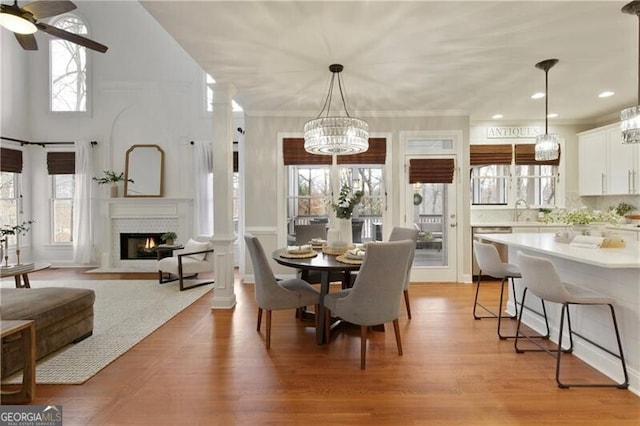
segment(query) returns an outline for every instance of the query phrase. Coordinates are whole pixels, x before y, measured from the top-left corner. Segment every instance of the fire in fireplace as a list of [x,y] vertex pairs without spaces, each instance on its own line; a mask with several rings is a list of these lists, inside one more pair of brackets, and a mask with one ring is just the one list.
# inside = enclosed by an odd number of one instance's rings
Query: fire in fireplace
[[161,237],[164,233],[120,233],[120,259],[126,260],[129,259],[153,259],[157,258],[156,248],[161,242]]

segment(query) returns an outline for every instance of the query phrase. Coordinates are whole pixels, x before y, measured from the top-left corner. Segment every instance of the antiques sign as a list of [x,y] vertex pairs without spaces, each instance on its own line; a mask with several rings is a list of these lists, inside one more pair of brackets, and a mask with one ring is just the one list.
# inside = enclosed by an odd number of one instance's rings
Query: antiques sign
[[534,138],[539,135],[543,133],[542,128],[538,127],[487,127],[487,137],[496,139],[499,138]]

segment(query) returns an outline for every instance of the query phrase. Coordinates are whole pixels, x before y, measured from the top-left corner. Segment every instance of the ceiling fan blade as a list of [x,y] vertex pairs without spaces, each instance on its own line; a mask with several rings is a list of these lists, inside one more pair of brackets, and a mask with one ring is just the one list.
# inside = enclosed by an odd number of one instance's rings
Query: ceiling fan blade
[[46,1],[42,0],[40,1],[36,1],[22,7],[22,9],[31,13],[36,19],[40,19],[59,15],[70,11],[76,9],[76,5],[70,1],[62,0],[56,0]]
[[87,48],[103,53],[107,51],[108,47],[99,43],[82,36],[54,27],[44,23],[38,22],[36,25],[39,29],[55,37],[78,44]]
[[38,50],[37,40],[33,34],[22,34],[14,33],[17,40],[24,50],[29,50],[34,51]]

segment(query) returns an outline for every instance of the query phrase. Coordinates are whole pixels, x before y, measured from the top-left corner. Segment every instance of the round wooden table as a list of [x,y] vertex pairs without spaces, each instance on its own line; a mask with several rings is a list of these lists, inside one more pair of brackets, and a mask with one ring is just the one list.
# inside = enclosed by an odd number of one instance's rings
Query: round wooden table
[[323,253],[321,250],[316,250],[317,256],[309,258],[293,258],[283,257],[280,255],[288,253],[286,248],[276,250],[272,253],[272,257],[277,263],[304,271],[315,270],[319,271],[321,275],[321,281],[320,296],[318,318],[318,325],[316,329],[316,340],[318,344],[323,344],[329,339],[325,334],[323,326],[325,319],[324,297],[329,291],[329,277],[331,272],[343,272],[343,286],[347,286],[350,281],[350,276],[352,271],[359,271],[361,264],[348,264],[337,261],[336,256]]
[[14,277],[15,281],[16,288],[30,288],[30,284],[28,274],[34,272],[50,268],[52,264],[48,263],[36,262],[31,266],[26,269],[22,268],[10,269],[4,269],[0,270],[0,278],[10,277]]

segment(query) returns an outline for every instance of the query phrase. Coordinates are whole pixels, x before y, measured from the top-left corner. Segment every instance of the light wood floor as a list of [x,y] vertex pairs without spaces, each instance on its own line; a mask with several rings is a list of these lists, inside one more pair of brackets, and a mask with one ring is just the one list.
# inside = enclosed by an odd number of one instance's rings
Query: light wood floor
[[[473,425],[558,424],[607,425],[640,424],[640,398],[629,391],[613,389],[557,389],[554,378],[556,360],[543,353],[514,354],[512,340],[500,341],[496,335],[496,321],[489,319],[474,321],[471,314],[474,286],[461,284],[414,284],[410,290],[414,318],[409,321],[403,311],[400,321],[404,356],[398,356],[392,328],[387,325],[387,332],[372,332],[367,355],[367,370],[359,370],[359,329],[343,330],[334,335],[329,345],[316,346],[312,324],[296,321],[293,311],[274,312],[271,351],[264,349],[264,332],[256,333],[256,306],[253,299],[253,286],[236,284],[238,303],[233,310],[211,310],[211,294],[206,295],[83,385],[38,385],[36,404],[62,404],[65,425],[284,425],[288,424],[355,425],[365,424],[386,425]],[[32,275],[32,279],[156,279],[155,274],[83,274],[82,270],[53,269]],[[602,378],[580,361],[568,355],[566,372],[577,377]],[[488,299],[497,300],[496,291]]]

